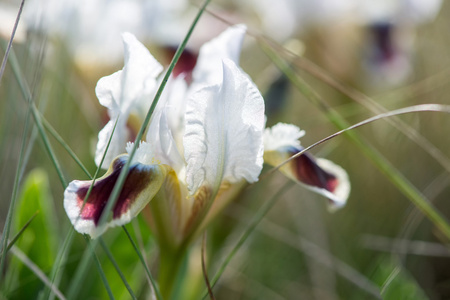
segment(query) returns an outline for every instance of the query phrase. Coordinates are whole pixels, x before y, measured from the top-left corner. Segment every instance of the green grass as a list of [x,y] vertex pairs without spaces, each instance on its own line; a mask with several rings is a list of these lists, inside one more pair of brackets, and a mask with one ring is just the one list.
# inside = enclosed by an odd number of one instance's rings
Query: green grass
[[[418,30],[414,76],[400,87],[386,87],[384,91],[376,91],[359,82],[364,73],[357,68],[347,77],[335,72],[327,62],[336,52],[324,46],[325,58],[311,50],[324,42],[317,31],[303,37],[306,50],[304,58],[294,55],[279,44],[265,40],[255,23],[249,20],[248,44],[242,55],[241,67],[257,82],[261,91],[268,91],[277,76],[283,74],[289,80],[278,101],[285,100],[281,110],[267,120],[270,125],[278,121],[295,124],[308,131],[301,144],[310,152],[328,158],[347,169],[352,185],[352,191],[346,207],[334,213],[328,212],[326,200],[289,182],[279,173],[266,166],[259,182],[243,190],[234,202],[207,229],[208,243],[202,246],[200,241],[191,241],[174,264],[178,268],[169,286],[173,295],[160,290],[158,269],[161,254],[144,212],[131,224],[110,230],[96,241],[74,231],[62,208],[63,192],[69,181],[75,179],[95,180],[103,174],[94,164],[92,149],[106,113],[99,106],[94,91],[96,80],[77,66],[61,41],[31,33],[27,43],[10,45],[8,40],[1,40],[4,62],[0,71],[0,162],[2,166],[0,188],[3,196],[0,202],[0,299],[149,299],[152,295],[157,299],[204,299],[209,298],[200,265],[202,250],[206,251],[205,264],[215,299],[437,299],[449,297],[449,259],[426,249],[416,249],[416,253],[398,253],[393,244],[382,252],[375,238],[368,244],[363,238],[381,236],[388,240],[427,241],[437,249],[448,244],[450,237],[448,196],[450,192],[448,176],[450,169],[448,134],[450,123],[448,100],[450,57],[447,52],[450,40],[444,33],[449,24],[450,8],[445,3],[439,19]],[[168,68],[136,139],[142,138],[166,83],[189,38],[198,38],[196,24],[209,1],[205,1]],[[111,196],[117,199],[129,166],[126,165]],[[227,20],[212,3],[210,17],[216,15]],[[106,211],[111,211],[115,201],[109,201]],[[154,55],[162,62],[161,50]],[[98,71],[107,76],[111,69]],[[112,62],[111,70],[121,63]]]

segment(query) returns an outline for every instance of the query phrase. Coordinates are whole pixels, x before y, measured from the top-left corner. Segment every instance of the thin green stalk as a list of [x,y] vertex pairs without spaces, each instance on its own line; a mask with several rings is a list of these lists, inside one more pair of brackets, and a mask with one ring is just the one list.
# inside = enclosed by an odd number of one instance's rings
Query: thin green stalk
[[[288,191],[295,183],[289,180],[280,190],[275,193],[273,197],[264,203],[259,209],[253,218],[236,244],[230,252],[223,261],[218,270],[211,281],[211,287],[214,287],[217,282],[234,256],[239,250],[247,239],[257,226],[264,217],[281,197],[284,193]],[[206,290],[202,299],[205,299],[210,294]]]
[[99,271],[99,274],[104,285],[107,291],[108,295],[110,299],[115,299],[110,286],[107,279],[97,255],[96,256],[95,250],[89,238],[85,235],[83,235],[87,244],[90,249],[95,262],[96,266]]
[[[40,211],[36,211],[31,217],[19,231],[10,241],[7,246],[6,251],[9,251],[11,248],[17,241],[26,229],[31,223],[37,215],[39,212]],[[0,256],[2,253],[3,252],[0,252]]]
[[[79,290],[82,280],[87,269],[88,264],[87,264],[90,258],[90,253],[87,251],[85,251],[80,264],[74,277],[76,280],[72,280],[70,289],[68,294],[71,296],[67,298],[71,298],[75,297]],[[94,175],[94,177],[90,186],[83,201],[80,211],[83,211],[85,205],[95,184],[97,178],[100,171],[108,150],[118,122],[118,118],[117,118],[107,144],[100,163]],[[95,249],[97,245],[97,241],[93,240],[90,244],[91,248]],[[79,219],[79,217],[75,222],[74,226],[71,228],[71,232],[74,232],[74,228]]]
[[215,297],[209,280],[206,265],[206,261],[205,263],[206,258],[204,257],[206,257],[205,252],[206,254],[206,235],[207,237],[206,230],[203,234],[202,244],[201,249],[201,259],[202,271],[204,278],[210,300],[215,300]]
[[23,162],[25,150],[26,138],[27,137],[29,128],[30,110],[27,111],[27,112],[20,150],[19,158],[17,166],[16,171],[11,199],[6,218],[5,225],[2,232],[2,238],[0,244],[0,253],[1,251],[0,260],[0,282],[2,282],[3,271],[7,252],[7,244],[9,236],[15,205],[17,199],[18,189],[20,178],[20,172]]
[[45,118],[42,118],[42,121],[45,128],[60,144],[68,153],[72,158],[78,165],[89,178],[90,179],[94,178],[92,176],[75,153],[68,145],[53,127]]
[[[63,265],[67,257],[66,250],[69,249],[73,241],[74,234],[75,232],[74,227],[70,227],[69,233],[63,244],[63,246],[57,257],[56,262],[57,262],[54,266],[52,270],[52,282],[55,280],[61,265]],[[95,181],[98,177],[101,167],[100,167],[103,163],[106,155],[107,149],[108,151],[117,123],[117,119],[113,128],[111,136],[110,136],[100,163],[98,168],[97,168],[92,181],[91,185],[88,190],[83,203],[82,208],[83,208],[93,188]],[[48,294],[45,298],[48,299],[51,295]],[[50,293],[50,290],[47,291]]]
[[23,8],[25,1],[26,0],[22,0],[20,6],[17,17],[16,18],[12,33],[3,59],[0,69],[0,83],[3,76],[6,65],[12,45],[15,34],[19,23]]
[[158,277],[160,284],[162,294],[164,298],[162,299],[177,299],[174,296],[176,292],[174,289],[178,280],[181,278],[182,274],[181,270],[183,265],[183,262],[186,258],[187,249],[183,247],[175,251],[172,249],[165,249],[164,247],[160,247],[159,272]]
[[[283,52],[291,56],[295,56],[295,60],[292,62],[294,66],[303,70],[332,87],[358,104],[363,106],[373,113],[378,114],[387,112],[387,109],[364,94],[341,83],[328,74],[319,67],[306,59],[298,56],[273,42],[264,40],[279,51]],[[426,138],[413,128],[400,119],[396,118],[390,118],[385,120],[393,126],[426,152],[440,164],[450,173],[450,159],[439,149]],[[448,70],[443,73],[448,76]]]
[[[408,199],[415,205],[450,239],[450,226],[448,222],[430,203],[422,193],[414,187],[382,154],[372,147],[368,141],[355,132],[345,130],[346,135],[372,162]],[[342,129],[351,128],[350,124],[346,121],[324,101],[320,97],[310,86],[295,74],[291,67],[284,62],[270,49],[262,44],[262,48],[277,66],[289,79],[305,97],[322,110],[327,117],[337,128]],[[387,115],[393,115],[388,113]]]
[[43,141],[45,149],[48,153],[57,173],[60,180],[63,186],[66,187],[67,183],[65,179],[58,160],[56,157],[44,129],[43,130],[42,120],[40,114],[32,100],[32,95],[26,83],[26,81],[19,67],[19,64],[13,50],[11,50],[10,55],[10,64],[12,68],[15,77],[20,87],[22,93],[31,110],[36,125]]
[[124,275],[120,269],[120,268],[109,249],[105,243],[102,238],[99,238],[99,242],[101,246],[105,252],[111,262],[116,270],[121,279],[128,291],[132,299],[137,299],[132,289],[128,283]]
[[158,300],[162,300],[164,299],[161,294],[158,285],[154,279],[148,267],[142,254],[131,236],[125,226],[122,226],[122,227],[135,250],[141,262],[152,285],[153,290]]
[[11,249],[12,254],[13,254],[27,267],[45,284],[45,286],[52,290],[53,292],[59,299],[64,300],[66,299],[60,290],[54,285],[53,285],[47,277],[45,273],[29,258],[18,248],[14,246]]
[[[52,268],[50,275],[50,283],[54,286],[58,286],[61,279],[61,276],[62,266],[64,266],[67,260],[68,253],[67,249],[70,249],[73,241],[75,231],[73,227],[71,227],[63,243],[61,248],[58,253]],[[48,288],[39,294],[38,300],[53,299],[54,291]]]

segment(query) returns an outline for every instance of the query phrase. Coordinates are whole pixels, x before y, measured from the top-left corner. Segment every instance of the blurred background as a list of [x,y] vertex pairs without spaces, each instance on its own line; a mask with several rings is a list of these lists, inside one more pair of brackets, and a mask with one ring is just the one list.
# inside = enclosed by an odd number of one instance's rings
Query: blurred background
[[[341,135],[311,150],[316,157],[325,157],[344,167],[350,178],[352,189],[346,206],[335,212],[328,211],[327,200],[297,185],[286,185],[290,180],[276,173],[245,189],[240,196],[209,228],[209,265],[212,274],[261,206],[273,197],[277,197],[276,203],[231,262],[215,289],[216,299],[379,299],[381,291],[385,299],[450,299],[450,265],[448,240],[412,203],[392,182],[389,174],[383,173],[349,137]],[[240,65],[255,82],[265,97],[269,125],[282,122],[295,124],[307,132],[300,142],[305,147],[339,130],[323,107],[333,110],[350,125],[387,110],[428,103],[447,104],[450,90],[450,4],[436,0],[344,1],[247,0],[243,1],[212,1],[195,30],[186,50],[186,56],[195,58],[200,46],[232,24],[245,23],[248,29]],[[108,119],[106,109],[99,104],[94,91],[98,79],[123,68],[122,31],[130,31],[142,41],[159,61],[167,65],[197,12],[199,4],[186,1],[56,1],[28,0],[25,4],[9,60],[0,83],[0,157],[1,173],[0,228],[4,228],[13,193],[13,188],[24,136],[26,145],[11,235],[17,234],[34,207],[41,212],[16,245],[47,274],[71,225],[62,207],[64,188],[28,108],[27,100],[35,102],[49,128],[53,128],[93,175],[96,169],[93,157],[98,133]],[[401,121],[428,141],[415,142],[400,131],[399,126],[380,120],[355,130],[365,147],[375,150],[445,217],[450,215],[449,141],[450,116],[446,113],[422,112],[400,116]],[[5,281],[0,297],[11,299],[34,298],[44,284],[15,258],[8,261]],[[121,242],[123,232],[111,230],[104,236],[124,272],[130,274],[130,283],[143,300],[148,294],[148,284],[136,258]],[[18,1],[3,0],[0,4],[0,52],[4,55],[20,5]],[[87,179],[85,174],[51,133],[49,141],[66,180]],[[70,284],[70,276],[87,245],[80,235],[71,249],[60,287],[64,292]],[[81,293],[84,299],[107,298],[97,272],[90,272],[85,289]],[[144,221],[139,219],[134,226],[141,228],[150,265],[156,265],[154,241]],[[105,255],[99,253],[110,282],[119,281]],[[119,299],[128,297],[123,284],[112,285]],[[278,60],[290,71],[280,70]]]

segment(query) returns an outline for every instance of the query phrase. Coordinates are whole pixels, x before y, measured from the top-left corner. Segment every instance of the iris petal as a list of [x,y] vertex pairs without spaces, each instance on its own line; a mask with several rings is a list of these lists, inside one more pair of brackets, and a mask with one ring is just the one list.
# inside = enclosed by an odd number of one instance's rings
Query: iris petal
[[264,101],[257,88],[247,75],[230,60],[224,59],[223,64],[223,84],[206,87],[193,94],[188,100],[185,118],[185,133],[183,141],[185,158],[187,164],[186,173],[186,180],[191,196],[203,185],[210,187],[215,193],[223,180],[234,183],[244,179],[249,182],[257,181],[262,168],[263,157]]
[[[350,192],[350,183],[346,171],[339,166],[328,160],[314,158],[310,153],[304,153],[280,168],[280,171],[293,180],[309,189],[326,197],[330,200],[331,208],[337,208],[341,207],[345,204]],[[301,148],[291,147],[287,147],[274,151],[268,151],[264,153],[265,162],[274,166],[279,165],[294,155],[301,151]]]
[[130,33],[123,33],[124,51],[124,65],[123,69],[102,78],[98,82],[95,91],[101,105],[107,108],[109,116],[111,120],[99,134],[96,152],[95,159],[97,165],[101,162],[103,154],[106,151],[109,138],[112,132],[113,125],[118,117],[119,119],[109,148],[108,148],[102,168],[106,168],[112,161],[117,156],[122,153],[126,143],[132,138],[126,125],[131,113],[135,113],[139,114],[148,110],[151,103],[147,100],[156,92],[158,75],[162,72],[163,68],[143,45]]
[[128,158],[126,154],[115,159],[106,174],[95,182],[88,199],[83,208],[83,203],[92,181],[72,181],[64,192],[64,207],[73,225],[78,232],[88,234],[95,238],[104,232],[108,227],[119,226],[130,222],[158,192],[164,182],[167,173],[171,171],[170,167],[163,165],[153,165],[135,164],[130,167],[126,180],[115,204],[112,210],[112,219],[106,221],[106,224],[100,226],[99,222],[122,169]]

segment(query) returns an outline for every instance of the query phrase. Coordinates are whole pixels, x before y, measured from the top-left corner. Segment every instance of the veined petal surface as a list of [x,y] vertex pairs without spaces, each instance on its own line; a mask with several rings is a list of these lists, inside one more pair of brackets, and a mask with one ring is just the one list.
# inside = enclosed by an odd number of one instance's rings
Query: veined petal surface
[[111,143],[105,158],[102,168],[106,168],[112,161],[112,159],[125,151],[126,142],[129,141],[129,134],[127,126],[126,126],[130,113],[134,112],[138,114],[150,106],[157,86],[157,76],[162,72],[163,68],[143,45],[130,33],[123,33],[124,49],[124,68],[108,76],[101,78],[98,82],[96,88],[96,93],[100,103],[107,108],[111,120],[99,134],[95,158],[96,164],[99,165],[111,134],[115,120],[119,118]]
[[135,36],[129,33],[123,33],[124,51],[124,68],[108,76],[101,78],[97,84],[96,89],[96,93],[100,103],[111,110],[112,118],[116,112],[127,112],[135,102],[146,100],[151,101],[151,99],[145,99],[156,89],[156,78],[162,72],[163,68],[155,58],[150,53],[147,48],[138,41]]
[[164,164],[170,165],[179,174],[185,166],[184,158],[182,154],[183,150],[182,140],[184,131],[184,118],[186,103],[186,99],[188,91],[187,83],[182,76],[172,77],[169,80],[154,114],[148,130],[146,140],[152,142],[156,157]]
[[64,192],[64,207],[69,218],[77,231],[81,233],[88,234],[93,238],[95,238],[102,234],[107,228],[117,226],[123,225],[130,222],[152,199],[158,192],[164,182],[166,176],[171,170],[168,166],[159,164],[151,165],[136,163],[131,166],[123,187],[115,204],[112,210],[112,218],[106,221],[104,225],[98,224],[103,213],[115,184],[128,157],[126,154],[115,159],[106,174],[101,178],[96,181],[86,202],[83,208],[83,203],[92,181],[80,181],[76,180],[71,182]]
[[230,59],[237,65],[239,65],[239,59],[243,41],[246,31],[246,26],[241,24],[230,27],[217,37],[206,43],[201,47],[196,65],[193,71],[193,76],[194,84],[210,85],[219,84],[222,80],[222,59]]
[[233,61],[226,59],[223,62],[223,84],[203,88],[191,96],[187,102],[185,133],[183,141],[187,166],[186,173],[186,180],[190,193],[193,194],[203,185],[211,187],[213,191],[218,189],[223,179],[232,183],[244,179],[249,182],[257,181],[262,168],[264,115],[264,104],[263,99],[257,88],[245,73],[237,67]]

